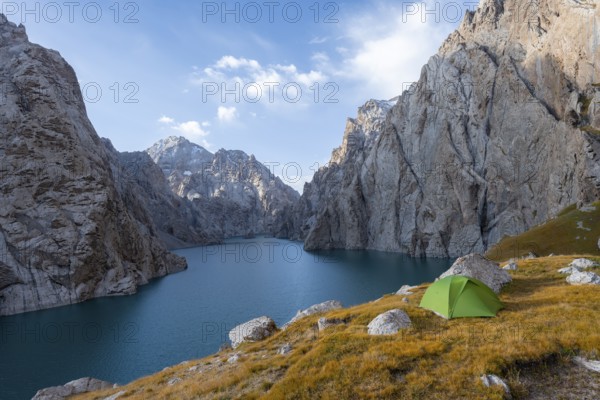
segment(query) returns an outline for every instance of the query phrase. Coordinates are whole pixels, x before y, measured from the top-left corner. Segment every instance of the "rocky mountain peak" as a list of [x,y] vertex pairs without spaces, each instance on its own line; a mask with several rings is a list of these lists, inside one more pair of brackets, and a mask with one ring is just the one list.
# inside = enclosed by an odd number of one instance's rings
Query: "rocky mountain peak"
[[10,44],[12,45],[20,43],[24,43],[28,42],[28,38],[25,27],[21,24],[17,25],[14,23],[9,21],[4,14],[0,14],[0,39],[3,43],[3,45]]
[[146,151],[163,171],[171,189],[176,195],[193,202],[198,208],[209,209],[215,220],[215,225],[221,228],[223,237],[247,236],[259,233],[265,233],[283,237],[288,235],[292,208],[299,197],[298,193],[272,174],[268,168],[256,160],[255,156],[239,150],[229,150],[221,149],[213,154],[183,138],[171,137],[158,142]]
[[333,151],[330,162],[338,164],[342,163],[348,155],[357,152],[363,152],[370,149],[382,130],[387,114],[394,105],[396,101],[392,100],[386,101],[371,99],[358,108],[357,117],[347,119],[342,145]]
[[203,147],[190,141],[183,137],[172,136],[165,139],[160,140],[148,149],[146,151],[157,165],[164,171],[166,176],[170,176],[173,171],[180,171],[182,174],[187,172],[188,174],[201,172],[206,168],[212,164],[214,155]]

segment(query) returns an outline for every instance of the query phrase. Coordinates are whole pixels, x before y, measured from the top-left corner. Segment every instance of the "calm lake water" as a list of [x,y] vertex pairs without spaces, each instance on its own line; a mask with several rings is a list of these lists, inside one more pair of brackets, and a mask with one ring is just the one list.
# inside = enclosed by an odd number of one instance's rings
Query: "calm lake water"
[[186,360],[203,357],[215,352],[227,339],[228,331],[239,323],[264,315],[271,316],[279,326],[291,319],[297,310],[328,300],[340,300],[346,306],[370,301],[397,290],[402,284],[416,284],[431,281],[450,266],[452,259],[415,259],[400,254],[364,251],[304,252],[300,243],[266,238],[248,240],[231,240],[222,245],[179,250],[175,252],[187,258],[190,268],[184,272],[166,277],[141,288],[135,296],[96,299],[85,303],[15,316],[0,318],[0,399],[30,399],[39,388],[58,385],[86,376],[123,384]]

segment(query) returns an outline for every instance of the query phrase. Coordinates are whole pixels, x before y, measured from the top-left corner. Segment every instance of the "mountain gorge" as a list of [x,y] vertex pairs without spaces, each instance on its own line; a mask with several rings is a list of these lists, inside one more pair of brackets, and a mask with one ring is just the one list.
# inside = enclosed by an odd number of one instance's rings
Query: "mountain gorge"
[[485,251],[505,237],[516,235],[553,218],[570,204],[584,204],[600,199],[600,81],[597,4],[589,1],[549,0],[523,4],[517,1],[483,0],[477,11],[467,13],[460,27],[452,33],[423,68],[419,80],[393,101],[371,100],[359,108],[357,117],[348,120],[341,147],[334,150],[329,164],[318,171],[301,196],[252,156],[236,149],[211,152],[181,137],[167,137],[143,152],[119,153],[108,140],[100,139],[89,121],[74,70],[57,53],[29,42],[24,28],[0,17],[0,79],[3,88],[0,113],[0,316],[73,303],[104,295],[129,294],[152,278],[185,269],[185,261],[166,249],[217,243],[227,238],[262,234],[304,241],[306,250],[344,248],[403,252],[416,256],[451,257]]
[[[306,249],[370,249],[405,252],[417,256],[453,257],[474,252],[483,252],[505,236],[518,234],[553,217],[568,205],[588,203],[600,197],[600,77],[598,35],[599,16],[595,2],[570,0],[529,2],[484,0],[476,12],[468,12],[458,30],[451,34],[422,70],[420,80],[403,94],[387,114],[375,142],[354,152],[347,149],[354,127],[347,128],[343,147],[333,155],[330,166],[318,172],[300,200],[300,213],[306,217],[296,223],[296,235],[305,239]],[[383,118],[380,112],[374,122],[379,123]]]

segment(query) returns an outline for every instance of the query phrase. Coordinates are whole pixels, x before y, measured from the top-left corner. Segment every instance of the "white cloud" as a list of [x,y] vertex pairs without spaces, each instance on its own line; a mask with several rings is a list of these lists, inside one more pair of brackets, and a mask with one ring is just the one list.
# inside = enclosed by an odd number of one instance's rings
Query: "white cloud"
[[[369,13],[363,13],[348,23],[344,37],[354,45],[338,47],[337,51],[343,58],[340,75],[345,78],[361,81],[368,93],[367,97],[390,98],[400,94],[406,83],[418,80],[422,67],[437,50],[442,42],[455,27],[455,23],[444,22],[438,23],[434,15],[424,18],[422,13],[416,12],[410,15],[402,15],[402,9],[382,4]],[[433,8],[422,3],[419,7]]]
[[231,122],[237,118],[237,111],[236,107],[229,107],[219,106],[217,115],[219,120],[223,122]]
[[313,37],[309,42],[309,44],[322,44],[328,41],[328,38],[326,37],[321,37],[315,36],[317,37]]
[[[289,84],[297,84],[301,86],[303,94],[302,98],[307,102],[313,99],[310,88],[316,83],[323,85],[328,82],[328,75],[317,68],[306,71],[301,71],[293,64],[271,64],[264,66],[257,60],[228,55],[221,58],[213,64],[201,69],[193,69],[191,81],[194,85],[201,86],[205,84],[210,84],[212,89],[218,88],[216,93],[210,98],[223,101],[236,98],[230,91],[236,91],[236,84],[238,84],[238,99],[243,99],[253,103],[258,101],[262,104],[281,103],[286,103],[284,97],[284,87]],[[229,121],[237,118],[237,111],[221,106],[218,115],[220,121]],[[223,97],[223,86],[230,93]]]
[[200,122],[191,120],[193,121],[189,121],[177,124],[172,128],[175,130],[181,132],[183,136],[197,138],[202,137],[206,137],[210,133],[202,129],[202,125]]
[[233,56],[228,55],[221,58],[215,65],[216,68],[221,69],[237,69],[241,68],[260,69],[261,67],[259,63],[255,60],[249,60],[245,58],[237,58]]
[[171,124],[175,122],[174,119],[164,115],[158,119],[158,123],[159,122],[163,124]]
[[212,146],[205,138],[211,134],[207,129],[211,124],[207,121],[199,122],[201,121],[192,120],[184,122],[178,122],[173,118],[164,115],[158,119],[158,122],[167,126],[171,130],[178,133],[191,141],[199,144],[208,149]]

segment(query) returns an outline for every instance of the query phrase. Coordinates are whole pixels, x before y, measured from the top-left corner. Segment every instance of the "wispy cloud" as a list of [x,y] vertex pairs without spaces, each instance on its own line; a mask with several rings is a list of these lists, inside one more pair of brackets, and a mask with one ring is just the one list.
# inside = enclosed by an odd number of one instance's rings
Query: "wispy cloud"
[[158,123],[159,122],[163,124],[171,124],[175,122],[174,119],[163,115],[163,116],[158,119]]
[[328,41],[328,38],[326,37],[322,37],[314,36],[309,42],[309,44],[322,44]]
[[218,109],[217,117],[220,121],[225,122],[230,122],[234,121],[237,117],[238,116],[236,107],[229,107],[219,106]]
[[235,102],[239,103],[241,97],[249,103],[269,104],[279,101],[286,96],[295,96],[295,92],[299,87],[305,100],[311,100],[311,87],[316,83],[323,86],[330,79],[326,73],[317,69],[312,69],[303,71],[293,64],[273,64],[263,65],[257,60],[227,55],[222,57],[213,64],[202,69],[194,68],[190,80],[192,84],[205,87],[210,84],[216,92],[213,97],[219,101],[223,100],[221,90],[224,85],[228,91],[237,91],[239,96],[227,95],[226,99],[235,98]]
[[[361,81],[364,89],[374,97],[390,98],[400,94],[406,83],[416,81],[419,77],[421,69],[431,55],[435,54],[439,46],[454,28],[454,24],[436,21],[435,15],[424,18],[424,14],[420,12],[405,13],[397,6],[382,3],[377,7],[373,8],[368,12],[355,17],[345,25],[344,44],[337,48],[337,52],[342,58],[341,64],[332,67],[340,71],[339,76],[350,80]],[[418,7],[431,7],[421,3]]]
[[206,128],[210,126],[210,122],[206,121],[200,122],[201,121],[192,120],[184,122],[178,122],[173,118],[164,115],[158,119],[159,123],[167,126],[171,130],[185,137],[191,141],[201,144],[204,148],[210,148],[211,144],[205,138],[211,134]]

